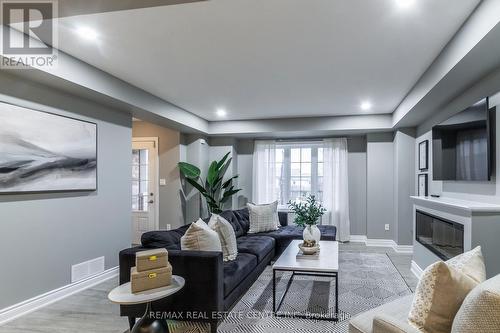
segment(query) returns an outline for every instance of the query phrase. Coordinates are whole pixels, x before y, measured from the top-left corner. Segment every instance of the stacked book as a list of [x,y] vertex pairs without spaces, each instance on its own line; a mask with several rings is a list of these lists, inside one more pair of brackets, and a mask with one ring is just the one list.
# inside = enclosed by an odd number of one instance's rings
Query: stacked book
[[168,251],[165,249],[155,249],[151,250],[136,252],[136,266],[131,268],[131,289],[132,293],[137,293],[170,285],[172,278],[172,267],[168,261]]

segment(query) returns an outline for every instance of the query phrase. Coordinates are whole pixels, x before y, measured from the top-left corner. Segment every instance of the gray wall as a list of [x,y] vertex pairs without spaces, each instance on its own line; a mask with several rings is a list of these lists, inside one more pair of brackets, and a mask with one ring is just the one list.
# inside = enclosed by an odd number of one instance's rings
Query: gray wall
[[410,196],[415,195],[414,166],[415,164],[415,130],[399,130],[395,133],[394,144],[394,208],[395,212],[394,231],[394,239],[398,245],[412,245],[413,241],[413,207],[412,203],[409,199]]
[[71,265],[105,255],[105,267],[110,268],[118,265],[118,252],[122,249],[129,247],[131,242],[131,117],[123,113],[118,113],[91,102],[50,89],[40,85],[26,82],[4,73],[0,73],[0,100],[77,118],[96,122],[98,127],[98,190],[94,192],[83,192],[40,194],[0,195],[0,233],[2,237],[0,244],[0,251],[4,257],[0,279],[0,309],[69,284]]
[[367,235],[367,144],[365,136],[349,137],[348,140],[348,167],[349,177],[348,181],[349,197],[350,231],[352,235]]
[[238,162],[237,173],[239,174],[238,183],[238,187],[242,189],[237,196],[237,208],[245,207],[248,202],[252,202],[253,162],[254,140],[238,140],[236,148]]
[[[394,239],[394,164],[393,133],[375,133],[367,135],[367,237],[370,239]],[[384,228],[385,224],[389,224],[390,230],[386,232]]]

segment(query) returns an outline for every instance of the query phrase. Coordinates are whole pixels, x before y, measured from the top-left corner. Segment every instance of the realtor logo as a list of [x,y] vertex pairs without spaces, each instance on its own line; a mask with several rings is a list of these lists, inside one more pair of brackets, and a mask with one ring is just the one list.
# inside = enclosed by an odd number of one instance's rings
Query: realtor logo
[[16,0],[0,0],[1,16],[2,21],[1,48],[1,68],[30,68],[55,67],[57,58],[57,37],[56,24],[53,19],[56,18],[57,2],[53,0],[21,1]]

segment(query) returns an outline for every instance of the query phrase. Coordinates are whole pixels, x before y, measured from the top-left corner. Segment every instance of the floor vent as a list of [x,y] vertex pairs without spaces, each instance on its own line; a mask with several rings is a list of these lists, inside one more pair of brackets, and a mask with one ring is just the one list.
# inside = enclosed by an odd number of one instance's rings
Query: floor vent
[[74,283],[93,276],[100,273],[104,272],[105,268],[105,257],[101,257],[94,259],[74,265],[72,266],[71,271],[71,282]]

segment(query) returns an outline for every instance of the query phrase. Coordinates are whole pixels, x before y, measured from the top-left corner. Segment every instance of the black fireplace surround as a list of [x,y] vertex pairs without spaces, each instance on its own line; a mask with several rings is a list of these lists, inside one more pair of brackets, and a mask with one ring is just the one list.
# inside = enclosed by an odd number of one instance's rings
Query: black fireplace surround
[[442,259],[447,260],[452,258],[464,252],[464,225],[418,210],[416,212],[416,241],[418,242]]
[[[221,312],[230,310],[233,306],[245,293],[269,264],[283,252],[293,239],[302,239],[303,227],[288,225],[286,212],[279,213],[280,226],[278,230],[254,234],[248,234],[249,226],[249,213],[247,208],[239,210],[222,212],[221,216],[230,222],[236,234],[238,253],[237,259],[233,261],[223,262],[222,252],[186,251],[181,250],[180,239],[185,233],[189,226],[184,226],[172,231],[158,231],[148,232],[143,235],[141,240],[142,246],[122,250],[119,255],[120,263],[120,285],[130,281],[130,273],[131,267],[135,266],[135,253],[149,248],[166,248],[169,253],[169,260],[173,268],[173,274],[182,276],[186,281],[183,289],[171,297],[152,303],[152,311],[157,312],[166,312],[175,316],[169,319],[210,322],[211,332],[216,332],[217,324],[222,318],[219,317]],[[129,317],[130,324],[134,324],[135,318],[143,316],[145,309],[145,305],[121,305],[120,310],[121,315]],[[335,240],[337,229],[333,226],[318,226],[321,231],[321,240]]]

